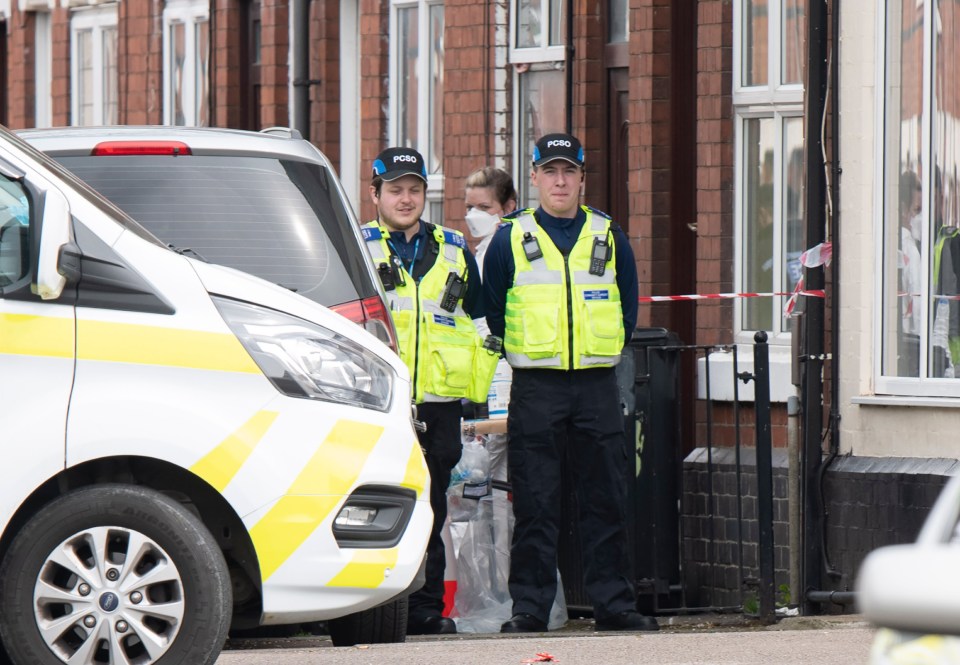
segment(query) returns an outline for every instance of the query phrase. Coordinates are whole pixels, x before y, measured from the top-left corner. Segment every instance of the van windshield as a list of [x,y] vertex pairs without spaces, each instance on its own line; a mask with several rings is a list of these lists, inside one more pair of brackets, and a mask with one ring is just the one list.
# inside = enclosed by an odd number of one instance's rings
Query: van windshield
[[376,294],[353,224],[331,179],[335,176],[318,164],[258,156],[70,156],[56,156],[58,161],[166,243],[214,263],[238,269],[283,286],[328,307]]

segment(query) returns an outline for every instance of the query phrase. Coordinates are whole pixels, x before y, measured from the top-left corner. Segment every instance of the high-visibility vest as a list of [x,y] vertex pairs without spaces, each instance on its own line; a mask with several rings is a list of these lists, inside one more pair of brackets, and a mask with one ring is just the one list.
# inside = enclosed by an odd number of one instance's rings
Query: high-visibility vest
[[[440,399],[465,398],[477,402],[486,401],[499,355],[486,349],[473,321],[463,309],[462,299],[457,299],[452,312],[441,306],[451,274],[468,280],[467,266],[464,254],[466,243],[462,233],[428,224],[427,231],[437,244],[438,252],[434,264],[417,283],[401,262],[395,269],[399,276],[386,291],[387,302],[397,332],[400,357],[410,370],[415,403]],[[377,273],[392,269],[389,230],[376,221],[363,225],[362,233]]]
[[[615,249],[610,219],[585,205],[586,219],[576,242],[568,255],[564,256],[536,221],[533,209],[524,210],[512,220],[510,236],[515,268],[514,280],[506,295],[504,346],[508,362],[515,368],[577,369],[614,366],[619,362],[625,338],[620,293],[616,282]],[[601,274],[591,274],[590,269],[595,240],[608,243],[609,253]],[[542,256],[530,259],[527,254],[536,254],[531,239],[535,239]]]

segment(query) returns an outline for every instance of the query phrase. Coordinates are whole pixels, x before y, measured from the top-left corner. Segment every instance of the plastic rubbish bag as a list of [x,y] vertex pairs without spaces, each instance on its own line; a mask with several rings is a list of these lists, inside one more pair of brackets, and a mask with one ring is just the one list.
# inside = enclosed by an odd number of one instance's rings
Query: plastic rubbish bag
[[[453,472],[448,494],[448,512],[450,519],[450,534],[456,561],[457,585],[452,615],[459,631],[465,633],[499,633],[500,626],[512,616],[512,605],[508,585],[510,557],[510,542],[513,530],[513,515],[507,491],[493,487],[493,480],[506,480],[506,453],[508,437],[502,433],[480,437],[464,437],[464,454]],[[548,626],[551,630],[562,627],[567,621],[567,609],[558,571],[557,597],[551,610]]]

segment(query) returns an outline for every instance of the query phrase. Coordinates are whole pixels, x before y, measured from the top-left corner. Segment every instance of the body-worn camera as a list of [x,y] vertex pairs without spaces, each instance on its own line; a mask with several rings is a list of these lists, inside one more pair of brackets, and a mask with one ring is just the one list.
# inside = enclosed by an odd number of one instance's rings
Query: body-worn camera
[[541,249],[538,242],[537,238],[528,231],[524,233],[521,244],[528,261],[532,261],[543,256]]
[[391,256],[389,263],[381,261],[377,267],[377,272],[385,291],[389,291],[393,290],[398,286],[405,286],[406,284],[401,261],[398,256]]
[[444,290],[439,307],[449,312],[454,312],[459,301],[465,293],[466,289],[466,280],[458,274],[454,272],[449,272]]

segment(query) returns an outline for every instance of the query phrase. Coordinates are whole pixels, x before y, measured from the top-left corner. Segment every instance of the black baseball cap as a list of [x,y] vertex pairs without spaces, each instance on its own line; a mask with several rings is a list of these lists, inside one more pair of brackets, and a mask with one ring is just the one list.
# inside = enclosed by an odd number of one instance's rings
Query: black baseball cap
[[381,152],[373,162],[373,177],[379,176],[385,181],[392,181],[406,175],[415,175],[427,183],[427,173],[425,163],[421,154],[413,149],[401,147],[391,147]]
[[571,135],[563,133],[550,133],[537,140],[533,153],[533,166],[536,167],[556,159],[562,159],[582,168],[584,164],[584,152],[581,144],[577,138]]

